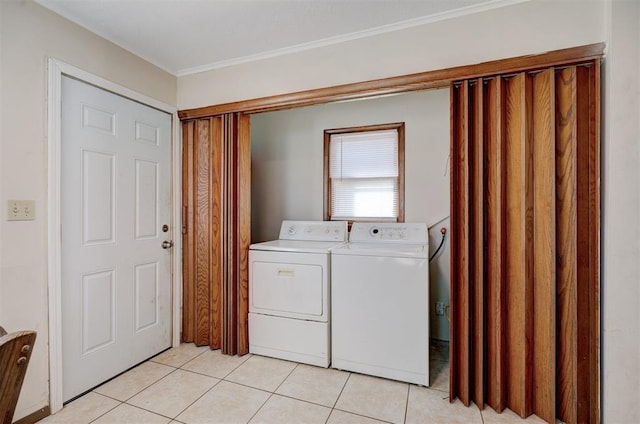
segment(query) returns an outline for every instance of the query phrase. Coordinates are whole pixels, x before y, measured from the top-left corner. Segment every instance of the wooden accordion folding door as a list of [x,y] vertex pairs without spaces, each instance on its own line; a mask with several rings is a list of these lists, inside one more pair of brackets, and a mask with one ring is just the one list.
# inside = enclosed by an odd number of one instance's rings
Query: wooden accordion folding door
[[182,341],[219,348],[226,354],[244,354],[248,352],[248,251],[250,240],[250,115],[239,113],[229,113],[221,115],[182,121],[183,135],[183,310]]
[[486,404],[498,411],[509,408],[524,418],[533,413],[551,423],[557,418],[568,423],[596,423],[600,421],[599,366],[599,282],[600,216],[599,147],[600,61],[589,62],[453,82],[451,86],[452,217],[450,395],[468,405],[473,401],[482,409]]

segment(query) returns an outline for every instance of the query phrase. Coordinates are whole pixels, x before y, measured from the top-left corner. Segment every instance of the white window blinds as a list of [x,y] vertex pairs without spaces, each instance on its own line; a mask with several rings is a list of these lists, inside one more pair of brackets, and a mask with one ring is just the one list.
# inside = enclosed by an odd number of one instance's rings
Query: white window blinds
[[331,187],[331,220],[345,220],[361,218],[368,219],[384,219],[395,220],[398,216],[398,130],[376,131],[339,134],[331,134],[329,149],[329,175]]

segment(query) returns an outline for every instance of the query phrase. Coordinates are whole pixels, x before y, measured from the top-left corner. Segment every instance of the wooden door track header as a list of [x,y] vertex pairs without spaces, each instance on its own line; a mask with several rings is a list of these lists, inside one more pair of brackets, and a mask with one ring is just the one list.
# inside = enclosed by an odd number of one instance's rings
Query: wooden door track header
[[603,56],[605,43],[598,43],[584,46],[564,49],[543,53],[450,68],[349,84],[271,96],[179,111],[178,115],[181,120],[187,120],[237,112],[252,113],[265,112],[326,103],[435,88],[447,87],[453,81],[526,71],[549,67],[566,65],[589,61]]

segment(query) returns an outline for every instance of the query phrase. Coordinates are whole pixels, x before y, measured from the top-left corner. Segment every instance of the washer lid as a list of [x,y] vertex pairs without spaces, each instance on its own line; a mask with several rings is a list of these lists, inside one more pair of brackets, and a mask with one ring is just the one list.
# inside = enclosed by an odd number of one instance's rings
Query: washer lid
[[336,248],[331,251],[332,255],[349,255],[368,256],[389,257],[412,258],[418,258],[423,259],[428,258],[428,244],[411,244],[405,243],[401,244],[379,243],[363,243],[353,242]]
[[289,240],[274,240],[265,242],[253,244],[250,246],[250,250],[273,251],[291,252],[312,253],[322,253],[327,254],[332,249],[345,244],[344,242],[328,241],[311,241]]

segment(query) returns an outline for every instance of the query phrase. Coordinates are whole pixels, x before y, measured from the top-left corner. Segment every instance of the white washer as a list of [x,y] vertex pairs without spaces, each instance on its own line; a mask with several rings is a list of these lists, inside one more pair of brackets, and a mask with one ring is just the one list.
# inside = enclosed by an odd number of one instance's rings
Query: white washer
[[428,238],[426,225],[422,223],[355,223],[352,228],[348,244],[332,250],[332,367],[428,386],[429,382],[429,323]]
[[249,351],[253,353],[325,367],[330,365],[330,252],[332,248],[345,244],[347,240],[347,222],[305,221],[283,221],[278,240],[250,245],[249,259]]

